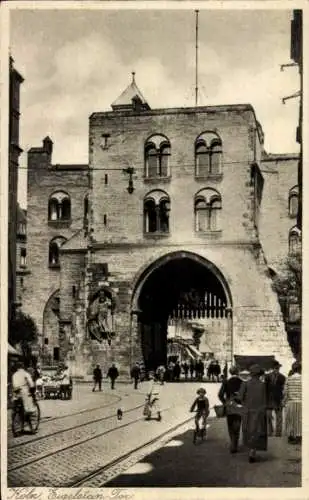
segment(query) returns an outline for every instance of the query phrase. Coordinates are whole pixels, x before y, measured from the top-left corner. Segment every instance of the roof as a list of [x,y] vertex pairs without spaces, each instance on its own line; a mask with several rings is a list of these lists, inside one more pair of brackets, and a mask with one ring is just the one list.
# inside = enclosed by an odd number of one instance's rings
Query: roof
[[86,251],[87,247],[87,239],[84,235],[84,230],[80,229],[68,240],[61,245],[60,250],[60,252],[81,251]]
[[136,74],[132,73],[133,76],[132,81],[129,85],[115,101],[111,105],[113,109],[118,108],[123,108],[132,107],[132,101],[136,99],[140,101],[141,104],[145,105],[149,110],[149,106],[147,102],[136,84],[135,79],[135,75]]

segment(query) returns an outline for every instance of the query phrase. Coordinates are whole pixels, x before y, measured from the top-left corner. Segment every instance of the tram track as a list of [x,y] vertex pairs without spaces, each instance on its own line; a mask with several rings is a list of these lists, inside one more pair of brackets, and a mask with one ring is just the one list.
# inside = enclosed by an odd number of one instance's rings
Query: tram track
[[[75,439],[75,442],[68,446],[62,447],[60,446],[65,442],[65,438],[60,440],[60,445],[57,449],[47,453],[45,452],[38,454],[35,458],[27,460],[21,460],[21,463],[11,467],[8,465],[8,472],[16,470],[26,466],[65,450],[69,449],[87,442],[91,440],[108,434],[120,428],[122,428],[138,421],[136,420],[120,425],[104,431],[100,433],[96,433],[92,436],[88,436],[83,439]],[[43,436],[39,436],[27,442],[17,444],[16,446],[10,448],[10,450],[23,447],[23,449],[28,448],[36,447],[38,441],[53,439],[57,436],[89,426],[102,422],[116,418],[115,414],[95,419],[66,429],[57,431]],[[144,407],[144,403],[143,403],[125,411],[125,414],[131,413]],[[16,462],[12,456],[9,456],[9,461]]]
[[[40,422],[40,430],[42,427],[42,425],[49,424],[57,420],[61,420],[62,423],[66,419],[70,419],[79,415],[87,414],[115,405],[124,399],[118,396],[114,396],[115,400],[106,404],[100,406],[71,413],[66,415],[47,418],[42,418]],[[77,427],[91,423],[96,421],[96,419],[91,421],[87,421],[78,425],[62,429],[49,434],[45,434],[34,438],[29,436],[29,439],[25,441],[12,443],[8,447],[9,450],[14,449],[19,447],[48,437]],[[13,436],[11,429],[9,427],[9,435]],[[112,415],[107,417],[107,418],[112,417]]]
[[[15,487],[22,486],[43,486],[56,487],[73,486],[81,481],[96,481],[98,476],[106,473],[133,453],[146,447],[179,428],[185,423],[191,421],[192,417],[178,423],[161,434],[156,435],[158,428],[155,423],[145,422],[145,418],[141,416],[130,421],[109,429],[73,443],[60,449],[55,449],[40,455],[35,456],[16,465],[8,468],[8,484]],[[174,405],[170,405],[162,409],[162,413],[172,410],[171,418],[177,418],[177,412]],[[133,447],[141,439],[147,439],[145,444]],[[119,457],[117,456],[119,448],[123,450],[123,454]],[[134,436],[132,448],[130,444],[132,437],[128,440],[128,436]],[[108,462],[102,468],[102,457]],[[151,440],[146,438],[155,434]],[[106,439],[109,434],[111,438]]]
[[120,473],[125,471],[129,467],[137,462],[147,454],[154,451],[153,447],[158,448],[162,446],[162,441],[167,442],[173,437],[174,433],[183,427],[187,426],[192,420],[192,416],[170,428],[154,438],[145,443],[136,447],[128,452],[113,460],[77,481],[69,482],[62,487],[70,487],[74,488],[83,487],[98,487],[102,486]]

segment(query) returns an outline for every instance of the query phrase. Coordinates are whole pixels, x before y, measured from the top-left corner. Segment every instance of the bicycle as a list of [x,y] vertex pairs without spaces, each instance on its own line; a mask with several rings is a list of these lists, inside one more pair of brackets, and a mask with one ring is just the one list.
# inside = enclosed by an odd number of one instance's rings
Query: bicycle
[[[195,421],[195,428],[193,432],[193,444],[196,444],[198,438],[200,438],[202,442],[203,441],[205,440],[206,436],[206,427],[207,429],[206,421],[206,417],[202,413],[196,412]],[[199,421],[202,417],[203,423],[201,429],[199,426]]]
[[15,398],[13,402],[12,415],[12,419],[11,423],[13,436],[16,437],[24,432],[24,427],[26,423],[29,425],[31,434],[35,434],[39,428],[40,418],[40,407],[38,402],[34,393],[32,394],[33,400],[33,411],[25,413],[25,410],[23,400],[20,394],[20,389],[15,392]]

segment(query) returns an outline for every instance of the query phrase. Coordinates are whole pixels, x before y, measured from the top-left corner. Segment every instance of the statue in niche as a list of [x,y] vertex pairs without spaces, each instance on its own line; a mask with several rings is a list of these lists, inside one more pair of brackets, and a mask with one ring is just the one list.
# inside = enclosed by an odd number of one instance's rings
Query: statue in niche
[[87,327],[90,337],[100,342],[103,340],[107,340],[108,344],[111,345],[111,340],[115,334],[114,329],[114,314],[116,302],[112,292],[108,287],[102,287],[90,298],[89,303],[90,303],[87,316]]

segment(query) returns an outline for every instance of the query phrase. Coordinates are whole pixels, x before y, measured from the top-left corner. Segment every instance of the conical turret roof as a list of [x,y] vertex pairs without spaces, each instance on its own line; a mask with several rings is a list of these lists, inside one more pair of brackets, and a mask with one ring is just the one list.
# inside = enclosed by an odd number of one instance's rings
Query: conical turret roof
[[131,109],[137,106],[141,109],[150,109],[150,108],[147,102],[136,84],[135,79],[135,74],[133,71],[132,76],[132,81],[129,85],[115,101],[111,105],[113,110]]

